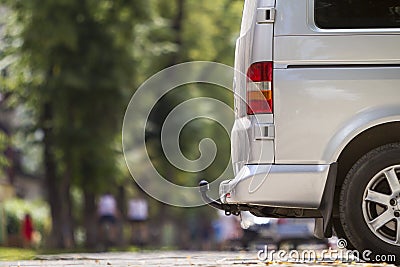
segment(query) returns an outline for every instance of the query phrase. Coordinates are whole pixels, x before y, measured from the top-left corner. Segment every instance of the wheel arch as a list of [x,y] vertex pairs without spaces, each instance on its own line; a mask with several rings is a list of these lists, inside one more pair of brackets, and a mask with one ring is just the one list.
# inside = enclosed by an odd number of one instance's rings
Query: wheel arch
[[376,125],[363,131],[353,138],[344,148],[339,155],[337,161],[337,173],[335,191],[333,211],[333,215],[335,218],[338,214],[338,209],[339,197],[342,185],[347,174],[354,164],[364,155],[375,148],[392,143],[400,142],[400,121],[393,121]]

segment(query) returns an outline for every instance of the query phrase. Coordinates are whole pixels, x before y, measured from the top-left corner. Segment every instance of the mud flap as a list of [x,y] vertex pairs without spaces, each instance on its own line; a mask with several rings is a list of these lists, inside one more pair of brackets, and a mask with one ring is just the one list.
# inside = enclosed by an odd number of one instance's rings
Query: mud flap
[[321,239],[328,238],[332,237],[332,214],[334,197],[337,172],[337,163],[333,163],[330,167],[327,180],[321,202],[320,206],[318,209],[323,217],[319,218],[316,218],[315,221],[314,236]]

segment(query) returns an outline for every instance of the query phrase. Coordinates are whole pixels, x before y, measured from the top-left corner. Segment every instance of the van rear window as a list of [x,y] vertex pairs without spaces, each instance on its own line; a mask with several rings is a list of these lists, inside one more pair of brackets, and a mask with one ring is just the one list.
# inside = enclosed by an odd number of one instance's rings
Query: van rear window
[[315,0],[315,23],[319,28],[328,29],[347,29],[380,28],[400,28],[400,0]]

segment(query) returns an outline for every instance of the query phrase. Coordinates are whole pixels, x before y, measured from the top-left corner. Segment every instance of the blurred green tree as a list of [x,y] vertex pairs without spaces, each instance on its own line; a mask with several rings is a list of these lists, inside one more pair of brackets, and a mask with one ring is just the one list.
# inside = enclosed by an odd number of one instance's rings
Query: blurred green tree
[[148,18],[148,2],[144,0],[62,0],[58,1],[46,0],[16,1],[1,0],[3,5],[14,11],[13,24],[11,30],[10,52],[15,61],[13,66],[8,67],[8,89],[12,91],[17,100],[27,105],[33,112],[34,123],[43,133],[45,179],[53,223],[51,241],[52,247],[74,247],[74,240],[70,190],[72,185],[77,185],[83,189],[84,197],[84,218],[88,245],[92,247],[95,243],[96,206],[95,201],[96,194],[105,188],[110,188],[118,174],[116,159],[118,152],[116,148],[117,136],[120,132],[123,113],[131,89],[134,83],[136,63],[131,51],[136,24],[143,22]]
[[[119,193],[122,197],[128,176],[121,163],[120,134],[123,112],[134,89],[151,75],[164,68],[182,62],[196,60],[207,60],[233,65],[234,46],[239,30],[243,1],[221,0],[175,0],[171,1],[157,0],[0,0],[0,4],[12,11],[8,19],[8,34],[4,39],[6,54],[0,61],[7,66],[0,85],[14,96],[15,103],[25,105],[31,112],[34,131],[40,130],[43,134],[43,158],[45,178],[53,224],[51,237],[52,247],[70,247],[74,245],[74,224],[72,216],[71,186],[82,190],[83,213],[82,218],[86,231],[87,246],[95,246],[96,196],[104,190],[113,188],[115,184],[119,185]],[[218,99],[232,105],[232,95],[225,90],[217,90],[213,87],[192,85],[187,89],[177,89],[162,99],[152,112],[149,123],[155,126],[147,133],[148,147],[155,166],[169,179],[176,183],[193,186],[197,184],[198,175],[180,171],[166,161],[159,143],[160,131],[164,120],[170,110],[179,103],[192,97],[207,96]],[[220,128],[200,123],[191,130],[182,132],[181,141],[184,154],[193,159],[199,156],[198,141],[205,137],[220,141],[219,154],[212,166],[203,172],[204,177],[216,177],[229,160],[229,139],[220,137],[224,135]],[[186,227],[184,217],[193,217],[194,211],[174,208],[167,209],[160,205],[152,207],[151,213],[158,222],[169,218]],[[211,213],[212,209],[202,209],[200,213]]]
[[[217,1],[209,0],[200,1],[186,0],[176,0],[172,1],[153,1],[152,10],[155,10],[159,27],[149,39],[154,43],[170,44],[170,50],[164,50],[163,56],[158,58],[152,66],[151,72],[180,63],[190,61],[210,61],[233,65],[235,41],[239,33],[241,13],[243,6],[243,1],[222,0]],[[219,100],[233,106],[233,96],[229,91],[210,85],[199,85],[193,84],[175,89],[163,97],[155,106],[149,118],[146,142],[149,153],[154,165],[165,178],[177,184],[187,186],[197,186],[198,179],[210,179],[218,177],[229,163],[230,157],[230,140],[224,131],[215,123],[205,120],[198,120],[185,127],[179,137],[182,153],[188,158],[194,160],[200,156],[198,148],[199,141],[205,138],[211,138],[217,144],[218,154],[211,166],[201,173],[193,173],[182,171],[176,168],[165,158],[160,142],[161,130],[166,117],[175,106],[184,101],[196,97],[209,97]],[[157,215],[158,221],[173,220],[179,229],[190,229],[189,225],[193,220],[197,221],[206,214],[208,218],[214,211],[208,208],[192,209],[179,209],[163,206]],[[184,244],[185,240],[176,240],[184,246],[193,248],[193,244]],[[220,112],[211,107],[211,112]]]

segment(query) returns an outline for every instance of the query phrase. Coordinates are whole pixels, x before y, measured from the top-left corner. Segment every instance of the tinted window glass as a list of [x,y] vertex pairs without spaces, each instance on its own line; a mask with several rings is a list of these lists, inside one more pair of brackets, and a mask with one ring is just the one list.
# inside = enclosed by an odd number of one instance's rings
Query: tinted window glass
[[328,29],[333,29],[372,28],[400,28],[400,0],[315,0],[315,22],[318,27]]

